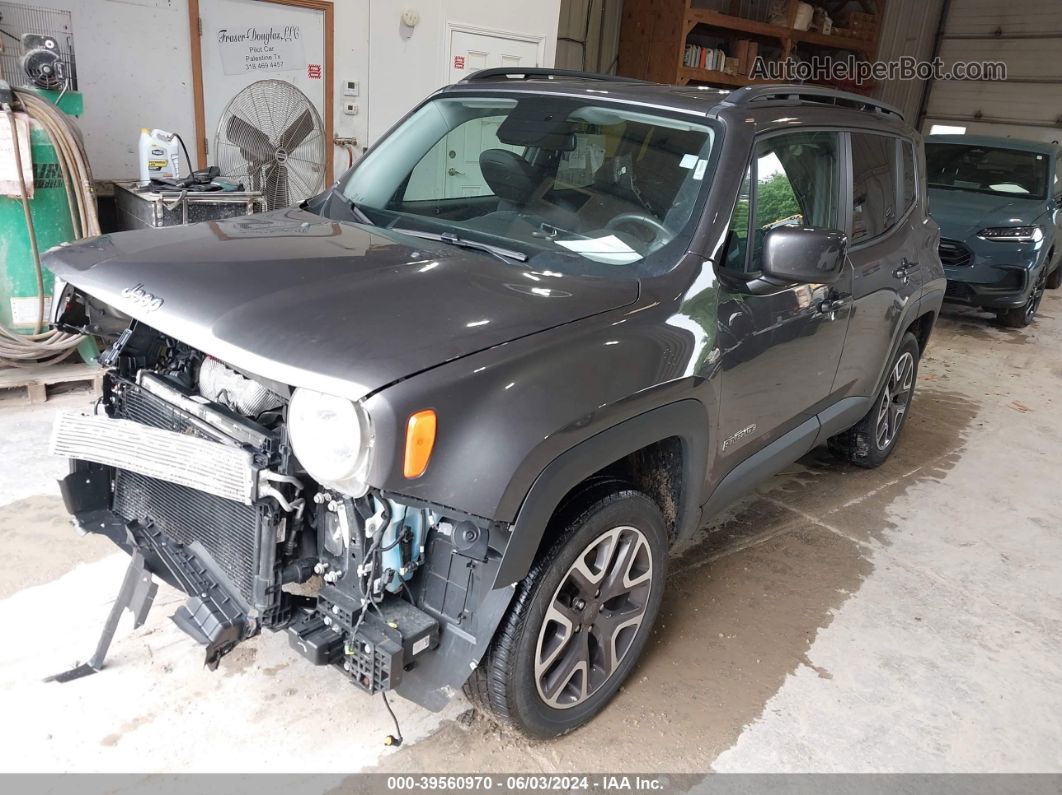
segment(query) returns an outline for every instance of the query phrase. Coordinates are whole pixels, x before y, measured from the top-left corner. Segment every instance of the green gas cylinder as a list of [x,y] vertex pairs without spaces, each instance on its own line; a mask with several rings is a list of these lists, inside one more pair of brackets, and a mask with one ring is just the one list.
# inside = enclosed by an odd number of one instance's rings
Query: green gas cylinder
[[[0,195],[0,324],[13,331],[27,334],[35,332],[39,312],[37,277],[21,198]],[[35,122],[31,122],[32,174],[26,174],[26,181],[33,180],[35,193],[29,203],[40,253],[59,243],[73,239],[74,234],[67,194],[55,148],[45,130]],[[44,328],[47,328],[53,285],[52,273],[44,270],[45,304]],[[7,118],[0,118],[0,122],[7,123]]]

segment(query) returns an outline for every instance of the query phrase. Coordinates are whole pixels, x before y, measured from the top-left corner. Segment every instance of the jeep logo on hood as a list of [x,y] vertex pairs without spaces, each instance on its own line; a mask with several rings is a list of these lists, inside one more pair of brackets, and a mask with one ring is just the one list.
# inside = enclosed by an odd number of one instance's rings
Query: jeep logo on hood
[[138,283],[137,285],[123,289],[120,294],[122,298],[124,298],[141,307],[148,312],[154,311],[160,308],[164,300],[146,291],[142,283]]

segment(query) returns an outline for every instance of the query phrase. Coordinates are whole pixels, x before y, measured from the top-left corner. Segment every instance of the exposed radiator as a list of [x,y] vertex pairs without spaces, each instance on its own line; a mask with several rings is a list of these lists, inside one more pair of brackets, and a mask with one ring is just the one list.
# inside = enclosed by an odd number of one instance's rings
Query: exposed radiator
[[[277,606],[280,590],[269,587],[276,551],[276,544],[262,542],[276,537],[276,515],[244,501],[245,489],[238,490],[240,499],[228,499],[215,493],[117,466],[115,474],[113,511],[124,519],[155,527],[177,542],[188,545],[200,543],[220,570],[249,605],[267,611]],[[211,452],[228,457],[232,452],[250,457],[250,453],[239,447],[217,443],[218,432],[141,387],[126,382],[115,385],[112,407],[113,417],[146,432],[158,429],[194,443],[208,445]]]
[[182,486],[147,477],[134,472],[119,470],[116,475],[113,510],[127,520],[135,520],[142,524],[150,523],[174,539],[185,544],[200,542],[248,603],[254,605],[256,601],[254,592],[255,568],[258,552],[259,516],[255,508]]

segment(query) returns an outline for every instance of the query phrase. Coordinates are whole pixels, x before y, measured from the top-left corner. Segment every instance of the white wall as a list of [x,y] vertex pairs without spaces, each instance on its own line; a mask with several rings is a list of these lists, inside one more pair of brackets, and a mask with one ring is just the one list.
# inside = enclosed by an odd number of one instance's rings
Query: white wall
[[[367,83],[370,87],[368,142],[373,143],[417,102],[448,82],[446,22],[455,22],[511,32],[545,35],[545,66],[552,66],[554,61],[560,0],[371,0],[370,11],[371,56]],[[406,7],[419,11],[420,23],[412,30],[402,24],[401,15]],[[342,3],[357,0],[338,0]]]
[[[192,79],[187,0],[41,0],[41,6],[71,11],[80,87],[85,97],[85,114],[79,119],[97,180],[133,178],[137,172],[135,153],[140,127],[149,126],[181,133],[195,158]],[[446,83],[448,45],[445,39],[446,21],[461,22],[508,31],[546,35],[546,65],[553,65],[560,0],[489,0],[334,0],[335,51],[334,134],[358,139],[361,148],[372,143],[419,100]],[[356,79],[361,86],[357,116],[344,115],[341,82]],[[421,23],[411,30],[401,24],[401,12],[408,7],[418,10]],[[335,167],[340,174],[348,164],[345,151],[335,150]]]
[[135,3],[112,0],[41,0],[40,6],[71,11],[80,90],[85,96],[85,112],[78,122],[86,141],[94,175],[97,179],[134,178],[137,173],[135,151],[141,127],[147,126],[179,132],[192,150],[194,141],[192,78],[188,42],[187,8],[184,0],[139,0]]

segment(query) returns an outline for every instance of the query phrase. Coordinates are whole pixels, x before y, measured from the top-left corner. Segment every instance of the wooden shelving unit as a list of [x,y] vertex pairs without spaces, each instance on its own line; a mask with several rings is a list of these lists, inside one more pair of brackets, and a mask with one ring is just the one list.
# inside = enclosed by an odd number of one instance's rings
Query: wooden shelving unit
[[[779,50],[782,59],[789,58],[797,46],[807,45],[845,51],[870,61],[876,56],[878,38],[866,39],[794,29],[799,0],[788,0],[787,13],[788,24],[784,26],[694,6],[691,0],[624,0],[617,74],[666,83],[687,84],[692,83],[730,87],[739,87],[759,82],[745,75],[716,70],[693,68],[684,64],[684,52],[691,35],[704,34],[733,43],[741,39],[750,39]],[[878,16],[883,14],[885,0],[877,0]]]

